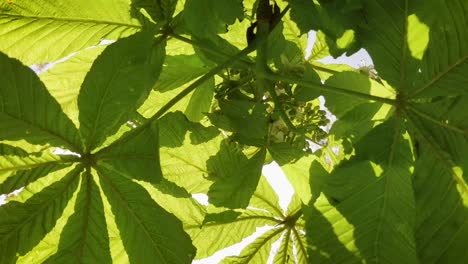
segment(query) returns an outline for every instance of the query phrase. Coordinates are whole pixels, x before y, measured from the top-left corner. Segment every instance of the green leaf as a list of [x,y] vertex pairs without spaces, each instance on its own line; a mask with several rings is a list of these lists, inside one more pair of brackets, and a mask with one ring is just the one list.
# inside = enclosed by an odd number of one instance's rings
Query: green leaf
[[415,166],[414,180],[417,211],[417,222],[416,239],[419,258],[421,262],[430,263],[463,263],[467,256],[465,248],[468,231],[466,220],[468,216],[467,203],[468,205],[468,192],[466,172],[468,168],[466,158],[468,147],[466,141],[458,144],[459,156],[454,160],[444,160],[439,158],[433,154],[434,149],[426,148],[421,149],[421,156]]
[[[215,1],[207,0],[193,0],[191,1],[186,1],[184,6],[183,17],[185,22],[185,26],[190,30],[193,35],[199,36],[210,37],[222,32],[226,31],[226,25],[233,24],[237,18],[243,18],[243,8],[242,1],[238,0]],[[208,20],[200,20],[200,17],[211,18]]]
[[24,157],[28,156],[28,152],[21,148],[20,147],[8,145],[9,144],[0,143],[0,155],[10,155]]
[[335,206],[331,204],[329,200],[322,194],[314,203],[313,206],[304,206],[303,210],[306,223],[306,230],[314,230],[314,235],[306,235],[308,239],[300,241],[307,246],[307,254],[302,254],[297,256],[305,256],[309,255],[310,259],[322,263],[336,263],[336,261],[345,261],[349,263],[362,263],[362,256],[349,252],[355,249],[355,244],[352,242],[354,238],[354,232],[345,232],[354,228],[340,213]]
[[197,123],[190,122],[183,114],[178,112],[168,114],[159,120],[160,153],[161,157],[161,166],[164,177],[169,180],[184,188],[190,193],[207,193],[212,181],[207,178],[208,174],[207,161],[218,152],[223,138],[220,134],[219,130],[214,127],[205,127]]
[[161,74],[155,85],[154,84],[154,89],[161,92],[165,92],[174,89],[178,88],[187,83],[195,79],[208,71],[207,66],[202,62],[198,56],[194,55],[176,55],[174,56],[166,56]]
[[[324,84],[332,86],[373,95],[385,98],[395,98],[395,92],[391,89],[373,80],[362,74],[354,72],[342,72],[334,75],[327,80]],[[368,101],[362,99],[345,96],[326,94],[325,93],[326,105],[331,112],[336,116],[338,120],[346,113],[361,104],[368,103]]]
[[350,6],[349,3],[344,3],[341,1],[331,0],[333,1],[321,1],[318,4],[316,1],[306,0],[288,0],[291,7],[291,17],[293,21],[295,21],[302,34],[308,33],[311,30],[320,30],[330,37],[330,43],[329,47],[334,48],[331,53],[336,57],[345,50],[357,51],[354,38],[355,33],[354,30],[363,18],[360,10],[361,4],[359,3],[361,0],[354,1],[357,5]]
[[157,125],[150,125],[140,131],[132,137],[119,141],[96,155],[97,165],[105,167],[109,170],[133,179],[156,183],[161,180],[162,175],[160,163],[158,135],[159,136]]
[[78,186],[80,167],[70,172],[62,179],[44,188],[40,193],[36,193],[25,202],[21,203],[14,201],[0,207],[0,261],[3,263],[14,263],[18,255],[24,255],[29,251],[53,228],[60,217],[64,209]]
[[64,147],[70,150],[77,152],[81,150],[81,141],[79,137],[78,131],[71,121],[62,111],[59,104],[50,95],[43,84],[32,70],[23,65],[18,61],[0,53],[0,71],[3,77],[0,80],[0,140],[17,140],[24,139],[33,144],[49,144]]
[[176,10],[176,8],[178,0],[162,0],[159,5],[160,5],[164,15],[164,17],[166,20],[171,18]]
[[[197,259],[214,254],[216,249],[220,249],[228,247],[240,242],[248,236],[252,235],[258,228],[262,227],[263,231],[261,235],[256,237],[254,241],[246,245],[242,251],[240,256],[236,256],[225,258],[221,263],[266,263],[267,259],[274,257],[277,263],[288,263],[288,254],[293,258],[293,243],[285,242],[294,240],[298,255],[306,262],[303,263],[308,263],[304,245],[302,242],[296,243],[297,238],[302,241],[306,238],[299,232],[301,228],[298,224],[301,214],[297,212],[298,206],[298,197],[293,198],[292,207],[296,208],[293,214],[285,214],[281,209],[278,203],[278,197],[264,177],[262,177],[259,182],[258,187],[251,199],[247,209],[237,209],[233,211],[223,211],[220,213],[208,214],[203,225],[198,230],[195,226],[189,230],[199,251],[198,252]],[[281,237],[282,239],[282,250],[278,252],[273,251],[272,244]],[[209,258],[204,261],[215,261]]]
[[98,47],[89,48],[78,52],[70,58],[65,61],[60,62],[56,64],[51,68],[39,75],[40,80],[44,83],[48,90],[61,106],[64,112],[73,122],[78,128],[79,125],[78,97],[83,80],[89,71],[95,59],[102,53],[106,46],[96,46]]
[[[417,263],[416,243],[414,237],[415,202],[413,194],[411,174],[412,155],[405,128],[399,119],[391,119],[376,127],[356,145],[356,156],[352,159],[341,164],[327,178],[327,183],[324,189],[325,199],[318,199],[308,213],[307,235],[309,243],[317,245],[316,250],[312,250],[311,255],[317,256],[321,251],[329,253],[324,255],[324,262],[335,263],[341,259],[350,259],[350,252],[370,262],[399,263],[397,262]],[[341,253],[333,253],[337,244],[337,239],[344,247]],[[335,227],[324,228],[320,225],[325,220]],[[335,233],[331,237],[326,233]],[[334,207],[330,211],[330,203]],[[330,244],[329,240],[336,240]]]
[[251,198],[249,203],[250,209],[254,208],[258,208],[263,209],[270,213],[271,215],[275,215],[279,217],[284,217],[284,213],[279,204],[279,199],[278,195],[272,188],[270,184],[265,177],[260,177],[256,190]]
[[13,155],[4,155],[0,156],[0,193],[5,194],[25,186],[32,182],[49,174],[53,174],[54,172],[65,168],[68,165],[63,161],[62,161],[57,157],[46,153],[45,155],[39,156],[29,156],[21,157]]
[[157,1],[145,0],[132,0],[132,8],[144,8],[155,22],[160,23],[166,22],[172,19],[176,6],[178,0],[161,0]]
[[130,6],[130,1],[109,2],[100,0],[91,2],[83,0],[73,1],[57,1],[53,3],[43,0],[33,2],[25,0],[17,0],[13,1],[1,1],[0,6],[0,34],[2,38],[0,45],[0,51],[4,52],[11,56],[19,59],[24,63],[29,65],[38,63],[53,62],[72,53],[97,44],[103,39],[116,39],[130,35],[140,30],[145,22],[142,15]]
[[[278,162],[281,167],[281,169],[287,178],[294,188],[295,192],[300,198],[303,203],[308,204],[311,200],[316,198],[317,193],[313,193],[311,189],[317,189],[315,186],[311,187],[310,179],[310,175],[313,171],[311,165],[315,158],[311,156],[307,157],[303,157],[304,153],[299,153],[302,155],[296,160],[292,160],[287,162],[283,162],[285,156],[292,154],[294,155],[292,152],[300,151],[292,148],[281,148],[286,146],[274,145],[270,146],[269,150],[273,158]],[[321,168],[320,164],[317,169]]]
[[106,137],[116,132],[119,127],[128,120],[129,114],[136,110],[150,92],[160,73],[164,59],[165,41],[161,39],[154,39],[152,32],[142,32],[116,42],[106,48],[93,64],[82,85],[78,99],[80,131],[85,141],[85,152],[89,152],[97,147],[104,141]]
[[183,231],[181,222],[171,214],[166,211],[153,201],[145,189],[117,171],[111,171],[104,167],[98,165],[97,170],[102,188],[111,206],[120,234],[122,241],[131,263],[146,263],[150,262],[173,263],[187,263],[191,261],[195,255],[195,249],[192,245],[189,236]]
[[[306,34],[301,35],[300,30],[291,18],[291,13],[289,12],[287,13],[286,13],[282,20],[283,22],[283,33],[286,40],[291,42],[295,44],[296,48],[296,52],[300,52],[295,56],[301,57],[299,58],[294,58],[298,61],[302,61],[305,60],[305,53],[308,43],[308,38]],[[280,6],[281,9],[283,9],[287,6]]]
[[151,196],[152,199],[167,211],[177,217],[182,223],[185,228],[190,228],[194,226],[201,226],[204,221],[206,213],[205,207],[200,204],[184,189],[178,186],[172,182],[168,181],[164,179],[157,184],[153,184],[145,182],[139,182]]
[[[339,138],[345,138],[355,142],[364,135],[372,128],[388,119],[392,114],[394,109],[391,105],[383,104],[379,102],[328,93],[324,93],[327,108],[337,117],[337,121],[329,132]],[[391,99],[395,97],[395,92],[390,88],[362,74],[355,72],[342,72],[334,75],[326,80],[325,84],[331,86],[359,92],[376,96],[383,98],[389,98]]]
[[[219,51],[215,52],[210,49],[205,49],[194,47],[197,54],[204,62],[209,63],[213,63],[220,64],[226,61],[226,59],[240,52],[240,49],[229,42],[225,39],[219,36],[210,37],[212,38],[196,36],[194,40],[207,46],[213,48],[211,49]],[[233,68],[240,69],[246,69],[246,63],[236,62],[233,64]],[[246,55],[241,58],[242,61],[247,62],[252,62]]]
[[315,61],[311,62],[309,59],[309,62],[320,77],[320,80],[326,80],[335,74],[339,72],[344,72],[355,71],[357,70],[348,65],[344,64],[324,64],[317,61]]
[[293,243],[293,241],[291,237],[291,233],[292,231],[288,229],[283,235],[281,238],[280,247],[277,254],[275,256],[273,263],[279,263],[283,264],[284,263],[289,263],[291,260],[294,264],[295,255],[291,243]]
[[[465,29],[468,19],[462,11],[468,9],[468,4],[464,1],[441,1],[434,0],[428,1],[423,5],[416,3],[408,3],[402,0],[392,2],[381,0],[371,2],[365,8],[367,24],[360,37],[364,47],[371,55],[379,75],[398,90],[408,94],[412,97],[430,97],[438,95],[447,95],[466,94],[465,84],[468,80],[465,73],[468,69],[468,34]],[[375,37],[377,31],[380,37]],[[442,47],[452,47],[447,49]]]
[[247,207],[248,203],[256,188],[259,180],[266,153],[265,149],[261,149],[255,154],[249,158],[243,154],[237,145],[232,143],[222,142],[218,153],[207,161],[207,167],[209,176],[214,182],[208,193],[210,203],[219,206],[223,206],[229,208],[243,208]]
[[275,228],[277,229],[272,229],[268,231],[260,237],[250,244],[243,250],[239,256],[225,258],[221,263],[266,263],[269,258],[271,245],[275,241],[281,237],[282,228]]
[[330,55],[329,48],[327,44],[326,37],[326,35],[321,31],[317,31],[316,34],[316,38],[310,55],[308,59],[309,61],[313,61],[322,59]]
[[[112,262],[121,263],[189,263],[196,257],[200,262],[255,263],[463,263],[467,257],[468,157],[467,71],[468,45],[466,1],[300,0],[277,1],[280,9],[291,8],[267,36],[262,59],[265,65],[255,64],[255,54],[231,57],[247,46],[245,32],[256,19],[256,7],[269,0],[190,0],[123,0],[110,4],[100,0],[90,3],[80,0],[72,3],[14,0],[0,3],[0,51],[27,63],[49,63],[68,56],[40,75],[43,85],[33,72],[17,61],[0,53],[0,193],[4,204],[0,208],[0,263]],[[271,119],[277,119],[269,94],[254,86],[262,84],[286,92],[287,100],[274,104],[294,116],[293,124],[302,127],[302,118],[314,114],[317,124],[324,124],[320,114],[306,107],[304,112],[293,111],[307,102],[318,106],[318,96],[324,95],[326,106],[338,119],[313,153],[296,144],[305,135],[289,132],[286,142],[272,143]],[[263,164],[276,161],[295,191],[286,210],[278,205],[282,201],[261,174]],[[346,65],[324,65],[314,60],[353,51],[365,47],[375,63],[375,71],[355,70]],[[317,40],[308,62],[303,56],[310,29],[317,30]],[[231,249],[243,245],[240,256],[218,257],[227,246]],[[205,81],[181,99],[185,89],[206,72]],[[101,39],[119,40],[108,47],[96,46]],[[207,193],[211,205],[196,201]]]
[[88,171],[82,174],[82,179],[80,189],[75,204],[74,214],[68,220],[61,234],[57,253],[49,258],[45,263],[63,263],[72,261],[76,263],[91,263],[95,262],[104,263],[112,263],[109,245],[109,239],[104,214],[103,204],[101,196],[101,192],[95,182],[90,172]]
[[[232,139],[248,145],[259,146],[265,145],[268,131],[268,122],[269,120],[266,114],[266,107],[264,104],[251,102],[242,100],[219,100],[218,103],[221,110],[208,114],[209,119],[213,124],[222,129],[233,132]],[[248,122],[250,126],[245,126],[246,122]]]
[[214,77],[201,85],[195,89],[186,108],[184,112],[188,119],[194,122],[201,121],[206,114],[210,110],[212,103],[214,92],[215,86]]
[[[178,102],[170,109],[174,111],[182,111],[191,121],[198,122],[204,117],[204,113],[209,112],[213,100],[214,84],[214,78],[210,78]],[[149,95],[147,99],[144,103],[138,110],[143,116],[149,118],[152,116],[177,95],[190,85],[193,82],[190,82],[173,89],[165,91],[159,91],[157,83],[155,86],[156,90],[153,90]],[[171,83],[185,82],[184,78],[178,78]],[[163,78],[166,76],[160,76]],[[165,88],[170,88],[166,86]],[[172,84],[169,86],[172,87]]]
[[[208,257],[212,255],[217,251],[240,242],[246,237],[254,233],[257,227],[268,225],[272,226],[277,224],[281,221],[275,218],[275,216],[283,217],[281,210],[277,202],[278,198],[264,178],[262,177],[259,182],[258,188],[252,198],[253,203],[252,208],[242,209],[237,209],[233,212],[242,213],[239,215],[230,211],[228,215],[225,213],[221,214],[217,211],[213,214],[206,216],[208,221],[200,226],[193,226],[185,228],[190,234],[197,249],[197,255],[196,259],[200,259]],[[273,198],[273,200],[268,199]]]
[[415,165],[414,182],[417,210],[417,222],[416,239],[419,257],[421,261],[432,262],[439,262],[462,263],[466,255],[463,248],[466,243],[467,231],[465,220],[468,216],[467,206],[468,196],[467,176],[465,172],[468,167],[466,160],[468,153],[468,141],[466,135],[468,120],[466,113],[460,110],[466,107],[467,97],[456,97],[454,98],[447,98],[423,105],[416,105],[408,115],[414,139],[414,151],[418,159]]

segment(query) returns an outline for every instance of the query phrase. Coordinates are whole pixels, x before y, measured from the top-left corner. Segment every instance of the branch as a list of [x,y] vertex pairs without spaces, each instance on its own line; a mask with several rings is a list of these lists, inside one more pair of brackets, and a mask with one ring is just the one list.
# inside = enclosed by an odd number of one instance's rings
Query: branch
[[356,98],[361,99],[375,101],[387,104],[394,105],[394,107],[397,103],[395,99],[386,98],[375,96],[368,94],[341,88],[323,84],[315,83],[298,79],[295,79],[285,76],[278,75],[268,71],[263,73],[264,77],[271,80],[278,81],[282,81],[287,83],[296,84],[313,89],[325,92],[328,92],[337,94]]
[[[199,42],[185,37],[175,33],[170,33],[169,35],[174,38],[192,45],[204,50],[208,52],[214,53],[214,54],[228,58],[230,57],[230,55],[219,50],[215,49],[211,46],[203,42]],[[249,67],[253,67],[255,64],[249,60],[244,59],[246,58],[241,58],[238,62],[238,63],[242,63],[244,66]]]

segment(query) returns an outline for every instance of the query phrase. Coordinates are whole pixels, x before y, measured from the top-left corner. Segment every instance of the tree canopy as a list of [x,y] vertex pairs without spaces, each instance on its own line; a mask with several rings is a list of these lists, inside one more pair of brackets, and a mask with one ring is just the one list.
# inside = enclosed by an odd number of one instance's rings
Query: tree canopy
[[[8,195],[7,203],[0,207],[0,263],[189,263],[207,258],[223,249],[250,239],[239,255],[222,258],[223,263],[465,263],[468,258],[468,183],[468,84],[468,0],[273,0],[146,0],[44,1],[13,0],[0,2],[0,194],[9,194],[23,187],[18,195]],[[289,206],[283,211],[278,196],[261,172],[264,165],[276,162],[295,190]],[[319,62],[323,57],[354,53],[364,47],[372,57],[375,70],[354,69],[346,65],[326,65]],[[311,55],[306,58],[307,34],[311,29],[318,33]],[[326,107],[338,118],[328,132],[323,128],[331,123],[318,98],[323,95]],[[27,66],[54,63],[39,75]],[[207,195],[208,205],[194,199],[194,195]],[[268,227],[258,237],[251,236],[259,227]],[[309,146],[314,143],[321,147],[313,152]]]

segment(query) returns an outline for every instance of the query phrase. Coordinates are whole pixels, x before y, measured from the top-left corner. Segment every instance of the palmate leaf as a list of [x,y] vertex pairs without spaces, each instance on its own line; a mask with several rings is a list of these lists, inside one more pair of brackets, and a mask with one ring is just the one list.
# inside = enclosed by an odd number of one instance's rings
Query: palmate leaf
[[[317,258],[329,263],[334,263],[346,260],[350,261],[352,255],[357,255],[361,258],[372,263],[395,263],[399,262],[410,263],[417,263],[416,243],[414,237],[415,203],[411,180],[411,171],[412,155],[408,138],[403,121],[393,118],[378,126],[358,142],[356,148],[356,156],[347,162],[342,163],[328,176],[323,191],[325,196],[317,200],[306,213],[307,227],[307,235],[309,243],[316,246],[311,249],[311,259]],[[322,225],[324,218],[334,226],[325,228]],[[337,248],[337,240],[341,245]]]
[[101,144],[107,136],[116,132],[119,127],[129,119],[129,113],[134,112],[147,96],[161,71],[165,53],[165,39],[153,39],[153,32],[145,31],[121,40],[111,45],[97,58],[83,82],[78,99],[80,132],[85,141],[85,152],[89,152]]
[[1,1],[0,6],[0,34],[2,38],[0,45],[0,51],[19,59],[24,63],[28,65],[55,61],[71,53],[99,43],[103,39],[116,39],[130,35],[141,30],[146,22],[135,6],[131,5],[131,1],[123,0],[112,2],[102,0],[90,2],[85,0],[73,1],[57,1],[53,3],[46,1],[20,1]]
[[[331,263],[462,263],[466,258],[467,181],[468,127],[466,84],[467,32],[465,28],[467,4],[461,0],[397,1],[372,0],[322,1],[291,0],[278,3],[282,7],[291,4],[291,17],[298,27],[286,15],[268,39],[268,60],[272,71],[262,73],[271,85],[299,82],[291,87],[294,98],[307,101],[324,93],[327,105],[338,118],[323,149],[307,157],[299,147],[289,151],[268,142],[265,109],[240,111],[233,110],[229,117],[235,128],[204,118],[210,110],[216,79],[211,78],[176,105],[170,101],[195,78],[206,72],[204,64],[225,62],[227,54],[235,53],[246,44],[244,34],[252,19],[250,7],[255,1],[179,1],[177,8],[181,13],[172,20],[177,1],[122,1],[108,8],[102,3],[32,3],[11,1],[0,4],[1,50],[28,63],[55,59],[96,43],[101,38],[116,39],[141,30],[147,19],[157,21],[154,32],[141,32],[107,47],[94,64],[101,47],[81,52],[55,72],[79,70],[77,79],[53,82],[53,69],[49,74],[50,94],[29,70],[5,56],[0,57],[0,69],[8,74],[0,82],[1,113],[0,138],[0,194],[25,187],[18,197],[8,197],[8,203],[0,208],[0,262],[13,263],[56,262],[189,263],[193,257],[204,258],[241,241],[263,225],[270,225],[270,229],[243,249],[240,255],[224,258],[224,263],[311,263],[316,261]],[[352,52],[359,40],[375,60],[379,76],[373,79],[365,75],[315,63],[306,64],[304,78],[300,79],[287,70],[303,68],[302,39],[297,37],[298,29],[304,33],[311,28],[318,28],[328,36],[322,40],[334,56],[338,49]],[[279,209],[277,197],[260,175],[267,149],[297,190],[286,213]],[[190,32],[197,49],[172,47],[164,74],[165,37],[183,39],[179,34]],[[196,205],[190,194],[208,193],[210,203],[233,210]],[[231,67],[250,71],[253,63],[245,56]],[[241,135],[246,146],[230,143],[226,132],[237,140]],[[204,13],[213,15],[206,25],[200,23],[199,16]],[[74,151],[73,155],[56,155],[61,148]],[[161,117],[163,110],[184,110]],[[139,26],[126,30],[129,18]],[[188,58],[191,66],[178,71]],[[229,33],[216,36],[234,23]],[[343,142],[335,155],[332,148]],[[208,3],[211,8],[203,9],[200,3]],[[313,70],[319,71],[323,86]],[[157,80],[162,67],[163,80]],[[41,39],[47,46],[36,45]],[[251,114],[260,118],[247,119]]]
[[391,2],[385,1],[370,1],[366,7],[366,15],[368,22],[368,30],[364,31],[361,37],[363,45],[369,52],[381,77],[397,89],[411,96],[424,97],[442,95],[466,94],[467,75],[463,74],[468,68],[468,35],[464,26],[468,23],[468,19],[463,13],[468,7],[467,1],[454,0],[441,2],[436,0],[425,2],[424,6],[416,2],[400,0]]
[[[351,73],[342,73],[329,78],[325,84],[373,95],[377,95],[366,87],[374,87],[381,92],[391,84],[396,93],[395,110],[391,107],[384,108],[380,103],[372,103],[372,99],[343,100],[341,96],[327,96],[327,106],[337,113],[338,120],[330,132],[336,135],[348,138],[350,144],[342,147],[354,147],[355,157],[343,163],[330,175],[329,186],[323,188],[324,195],[315,202],[314,208],[307,213],[309,242],[317,250],[311,252],[312,257],[335,263],[346,260],[351,262],[365,259],[371,262],[399,262],[412,263],[418,260],[431,263],[460,262],[465,253],[461,248],[466,244],[466,204],[466,178],[462,156],[466,156],[467,122],[465,90],[466,76],[459,73],[466,65],[466,31],[457,23],[467,19],[455,11],[457,18],[440,17],[426,7],[440,9],[444,11],[466,9],[466,4],[458,1],[437,2],[421,5],[414,2],[400,1],[367,1],[365,13],[368,24],[360,32],[361,40],[372,56],[379,74],[385,81],[376,86],[369,79],[370,86],[356,79]],[[404,157],[410,156],[399,151],[392,154],[394,148],[387,143],[393,141],[384,133],[375,133],[377,124],[387,119],[394,120],[396,116],[403,129],[393,135],[408,135],[405,131],[405,117],[416,157],[420,157],[414,170],[415,186],[411,189],[410,158],[404,168]],[[459,48],[453,52],[438,52],[447,42]],[[376,175],[386,183],[383,190],[373,179]],[[324,225],[324,220],[338,226],[329,229],[317,228]],[[375,210],[383,198],[383,209]],[[394,166],[388,166],[389,162],[383,162],[385,156]],[[381,94],[377,94],[382,98],[395,98]],[[386,145],[388,151],[377,151]],[[372,231],[378,235],[369,240]],[[370,194],[379,197],[372,201]],[[396,198],[395,192],[401,196],[400,200]],[[368,151],[361,151],[366,144]],[[400,142],[394,146],[409,144]],[[361,176],[352,179],[353,174]],[[415,193],[415,203],[411,196]],[[318,231],[317,237],[311,234]],[[414,224],[412,218],[418,219]]]
[[[468,128],[466,109],[466,74],[468,47],[466,40],[468,36],[463,25],[467,20],[462,11],[468,8],[466,1],[430,1],[422,5],[413,2],[395,1],[391,3],[384,1],[376,1],[369,4],[366,10],[371,28],[363,34],[363,43],[371,55],[381,76],[394,86],[402,98],[408,97],[409,104],[406,110],[410,131],[414,141],[416,155],[420,157],[414,171],[417,218],[416,242],[420,260],[425,262],[440,263],[448,262],[455,263],[463,262],[464,249],[462,245],[466,244],[466,199],[467,195],[465,163]],[[381,33],[378,37],[370,33],[377,30]],[[448,46],[457,48],[443,49]],[[392,23],[391,27],[383,26]]]
[[[303,241],[303,236],[299,230],[303,230],[301,226],[297,224],[300,220],[292,216],[300,209],[301,203],[296,197],[290,205],[287,213],[283,212],[278,203],[278,198],[275,192],[271,188],[263,176],[259,182],[258,187],[251,199],[248,208],[244,209],[237,209],[230,211],[216,211],[206,215],[204,223],[200,226],[186,226],[186,230],[190,233],[195,245],[197,248],[197,259],[203,259],[207,261],[212,261],[209,256],[214,254],[218,250],[228,247],[240,242],[245,238],[253,234],[257,228],[268,226],[271,228],[251,242],[244,248],[239,256],[233,256],[223,259],[221,263],[265,263],[270,256],[271,248],[272,243],[276,241],[283,233],[284,240],[297,240],[296,234],[300,237],[299,240]],[[291,242],[286,245],[282,245],[285,249],[276,254],[276,259],[281,260],[274,263],[290,263],[294,260],[292,254],[289,259],[284,255],[293,251]],[[299,255],[304,256],[306,253],[304,247],[299,246],[297,249]]]
[[[42,83],[36,77],[29,82],[19,82],[16,88],[13,81],[5,82],[3,95],[8,101],[2,106],[5,112],[22,101],[13,101],[9,91],[16,91],[16,98],[27,98],[30,93],[39,95],[30,99],[31,106],[44,104],[50,108],[32,108],[32,125],[43,125],[43,130],[31,130],[31,137],[20,137],[6,136],[2,138],[0,162],[0,189],[2,193],[8,193],[20,187],[25,187],[18,197],[10,199],[8,203],[0,208],[1,219],[0,234],[0,263],[29,263],[33,261],[54,263],[73,260],[77,263],[112,262],[125,260],[136,263],[156,262],[173,263],[189,263],[196,253],[189,237],[183,230],[181,221],[157,204],[137,181],[157,183],[162,179],[159,158],[158,128],[156,124],[145,124],[130,135],[126,134],[111,146],[100,146],[102,139],[91,144],[87,141],[88,149],[82,149],[78,131],[62,111],[54,98],[47,93]],[[91,117],[92,98],[103,89],[99,84],[123,74],[128,68],[146,71],[145,83],[136,83],[141,90],[139,96],[129,96],[126,111],[134,111],[151,89],[159,74],[164,57],[164,46],[148,32],[143,32],[117,42],[103,52],[85,79],[79,95],[79,117]],[[12,73],[26,73],[34,76],[33,72],[14,60],[2,55],[2,65]],[[64,145],[77,152],[70,156],[59,157],[53,154],[50,145],[60,146]],[[59,136],[67,133],[67,128],[77,133],[77,146],[63,144]],[[130,62],[130,67],[106,69],[106,61],[115,61],[116,59]],[[47,112],[55,111],[56,122],[41,122]],[[106,118],[125,122],[118,110],[109,113]],[[108,100],[118,89],[114,85],[113,90],[98,96]],[[97,114],[108,107],[105,103],[95,109]],[[101,148],[99,152],[90,154],[91,145]],[[116,58],[115,54],[126,50],[130,53]],[[109,124],[111,131],[115,132],[116,125]],[[58,131],[54,134],[46,133],[47,129]],[[29,148],[35,152],[22,151],[23,147]],[[87,122],[80,118],[80,128]],[[130,49],[134,43],[140,50]],[[151,243],[140,244],[142,238]],[[82,130],[81,136],[86,136],[86,130]],[[100,70],[104,71],[103,75],[97,76]],[[102,138],[104,134],[95,134]],[[44,146],[31,145],[27,142]]]

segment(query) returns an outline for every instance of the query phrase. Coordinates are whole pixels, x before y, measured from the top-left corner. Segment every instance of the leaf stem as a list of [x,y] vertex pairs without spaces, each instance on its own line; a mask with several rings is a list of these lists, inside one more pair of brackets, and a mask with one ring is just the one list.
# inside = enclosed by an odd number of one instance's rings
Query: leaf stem
[[345,89],[333,86],[306,81],[298,79],[295,79],[285,76],[278,75],[271,72],[264,72],[264,77],[276,81],[282,81],[287,83],[296,84],[303,85],[301,86],[307,87],[321,91],[333,93],[346,96],[367,100],[375,101],[395,106],[397,103],[395,99],[385,98],[363,93]]

